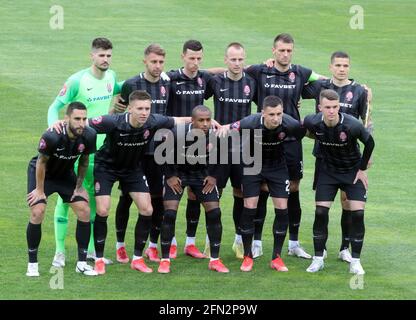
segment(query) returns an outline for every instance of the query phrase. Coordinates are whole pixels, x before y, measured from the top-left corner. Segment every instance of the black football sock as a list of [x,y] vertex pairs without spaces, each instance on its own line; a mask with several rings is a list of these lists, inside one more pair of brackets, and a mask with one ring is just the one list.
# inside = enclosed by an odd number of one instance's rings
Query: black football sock
[[107,233],[107,221],[108,217],[104,217],[100,216],[97,214],[95,218],[94,227],[94,240],[96,255],[97,258],[103,258],[104,254],[104,250]]
[[313,239],[315,252],[315,256],[319,256],[319,257],[323,256],[323,251],[325,247],[328,236],[328,230],[329,212],[329,208],[321,206],[316,206],[315,217],[313,228]]
[[263,191],[261,191],[259,196],[256,215],[254,219],[254,224],[255,228],[254,233],[254,240],[261,240],[262,236],[262,233],[266,215],[267,213],[267,201],[269,196],[269,192]]
[[351,237],[351,240],[352,258],[360,258],[361,251],[362,249],[365,232],[364,217],[364,210],[358,210],[354,211],[351,211],[351,215],[352,221],[350,233]]
[[298,241],[299,228],[301,219],[301,210],[299,196],[299,191],[289,193],[288,204],[289,226],[289,240],[294,241]]
[[250,209],[245,207],[244,206],[243,211],[241,218],[241,222],[240,227],[243,242],[244,250],[244,256],[247,256],[252,258],[252,241],[254,233],[254,218],[256,214],[257,209],[256,208]]
[[350,234],[352,219],[352,214],[350,210],[343,209],[342,212],[341,220],[342,240],[340,250],[341,251],[349,248],[350,240]]
[[38,262],[37,257],[39,244],[40,244],[42,232],[41,229],[41,224],[32,224],[30,221],[27,226],[27,230],[26,232],[28,248],[29,263],[34,263]]
[[175,233],[175,226],[177,211],[175,210],[165,210],[162,222],[161,228],[161,232],[160,236],[161,240],[161,244],[162,258],[166,259],[169,258],[169,253],[172,239]]
[[135,230],[135,240],[134,255],[139,257],[142,256],[145,245],[150,231],[152,219],[152,216],[146,216],[139,213],[138,219],[136,223]]
[[222,234],[221,213],[220,208],[216,208],[206,213],[206,228],[210,243],[210,252],[211,258],[219,258],[219,253],[221,241]]
[[282,248],[286,237],[289,220],[288,215],[288,210],[286,209],[276,209],[275,207],[275,217],[273,226],[274,244],[273,249],[272,260],[281,255]]
[[186,233],[187,237],[195,237],[197,229],[201,211],[200,210],[200,202],[196,200],[192,200],[188,199],[187,201],[186,214],[187,228]]
[[162,197],[158,197],[156,198],[152,198],[151,200],[153,208],[152,220],[152,224],[149,238],[151,243],[157,243],[159,238],[162,221],[164,212],[163,199]]
[[87,256],[88,246],[90,238],[91,229],[90,222],[83,222],[79,220],[77,220],[76,233],[76,238],[78,250],[78,261],[86,261]]
[[115,220],[116,232],[117,242],[124,242],[130,213],[129,209],[133,201],[129,194],[125,194],[120,195],[118,204],[116,209]]
[[237,235],[241,235],[240,230],[240,222],[243,209],[244,205],[243,198],[238,197],[234,196],[233,215],[234,224],[235,228],[235,232]]

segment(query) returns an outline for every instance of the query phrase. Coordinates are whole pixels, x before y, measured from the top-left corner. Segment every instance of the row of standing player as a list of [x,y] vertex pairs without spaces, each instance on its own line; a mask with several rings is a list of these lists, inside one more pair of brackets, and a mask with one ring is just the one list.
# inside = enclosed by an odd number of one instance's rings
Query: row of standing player
[[[256,65],[243,70],[245,55],[244,48],[236,42],[227,47],[225,58],[228,70],[220,70],[221,74],[214,77],[198,69],[202,59],[202,46],[196,41],[188,41],[184,46],[183,54],[184,68],[170,74],[171,81],[161,79],[165,55],[164,50],[155,44],[146,48],[144,61],[147,71],[125,82],[122,88],[122,96],[126,97],[133,89],[146,89],[152,96],[152,112],[165,113],[176,115],[189,114],[190,109],[197,104],[201,104],[204,98],[214,94],[215,116],[218,121],[224,123],[240,119],[251,112],[251,101],[261,101],[266,95],[275,94],[286,97],[285,112],[299,119],[297,103],[306,83],[317,79],[310,70],[290,63],[293,50],[293,39],[288,35],[283,34],[275,38],[273,49],[275,67],[269,68],[263,65]],[[111,47],[92,45],[93,67],[70,77],[49,111],[49,123],[60,107],[72,100],[83,100],[87,103],[89,115],[105,114],[105,110],[99,110],[93,104],[106,99],[97,99],[96,91],[99,84],[109,92],[117,93],[119,88],[116,81],[107,76],[115,74],[108,69],[111,58]],[[350,104],[343,111],[356,110],[358,103],[362,103],[365,91],[360,92],[360,86],[348,79],[349,57],[340,55],[331,58],[331,70],[334,76],[329,80],[318,81],[322,87],[332,87],[341,93],[341,102],[344,98]],[[299,245],[297,240],[300,217],[300,209],[298,187],[301,176],[301,158],[295,155],[291,161],[294,169],[290,170],[291,176],[291,195],[289,199],[289,234],[289,253],[306,258],[311,258]],[[187,206],[188,234],[185,252],[196,257],[204,257],[194,245],[194,237],[199,216],[199,203],[192,199]],[[129,200],[122,196],[116,215],[118,260],[125,261],[124,236],[128,214],[126,214]],[[161,208],[160,189],[155,182],[157,191],[152,193],[154,207],[159,208],[153,218],[149,249],[145,252],[152,259],[158,259],[156,245],[163,208]],[[55,211],[56,222],[57,248],[54,264],[61,266],[65,264],[63,241],[65,232],[59,232],[60,228],[65,229],[67,219],[59,205]],[[255,257],[261,254],[261,244],[259,240],[266,209],[267,192],[261,192],[253,249]],[[235,221],[238,220],[237,213],[241,212],[242,204],[241,191],[238,184],[232,182],[235,202],[233,210]],[[236,222],[236,240],[233,247],[241,258],[241,239]],[[117,103],[115,111],[123,111],[121,105]],[[347,251],[344,240],[342,253]],[[171,255],[175,255],[175,242]],[[297,154],[302,149],[296,146]],[[287,144],[295,147],[296,143]]]

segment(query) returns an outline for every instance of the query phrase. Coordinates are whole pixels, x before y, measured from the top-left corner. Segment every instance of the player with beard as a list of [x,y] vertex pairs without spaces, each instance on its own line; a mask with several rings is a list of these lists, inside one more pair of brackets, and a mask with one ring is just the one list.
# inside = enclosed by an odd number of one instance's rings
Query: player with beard
[[[27,237],[29,261],[26,275],[30,277],[39,276],[38,261],[37,255],[42,233],[41,228],[45,213],[47,197],[56,192],[60,195],[64,203],[69,204],[77,216],[76,239],[78,246],[78,260],[75,271],[91,277],[98,274],[86,263],[88,243],[90,238],[90,209],[88,205],[88,195],[82,185],[89,163],[89,155],[96,151],[96,134],[94,130],[86,127],[87,109],[83,103],[73,102],[68,105],[65,117],[66,124],[60,134],[53,130],[46,131],[40,140],[38,149],[39,154],[30,161],[28,168],[28,190],[27,201],[30,208],[30,218],[26,233]],[[78,173],[76,177],[74,170],[74,163],[79,158]]]
[[[113,96],[120,93],[121,84],[117,82],[116,73],[109,69],[112,58],[112,45],[111,41],[105,38],[97,38],[92,41],[91,54],[92,65],[88,68],[80,71],[70,76],[59,93],[55,100],[50,106],[48,110],[48,124],[52,125],[55,121],[59,119],[59,110],[70,102],[79,101],[85,104],[88,110],[88,116],[93,117],[108,114]],[[68,204],[63,202],[59,196],[58,198],[54,217],[56,248],[55,255],[52,264],[57,267],[65,267],[65,238],[67,233],[68,217]],[[93,180],[94,155],[90,155],[88,170],[84,182],[84,187],[87,191],[90,199],[91,217],[91,230],[95,219],[96,209]],[[88,257],[95,258],[93,233],[92,231],[88,249],[89,253]],[[102,145],[105,136],[99,134],[97,137],[97,149]],[[111,260],[105,259],[106,263],[111,263]]]

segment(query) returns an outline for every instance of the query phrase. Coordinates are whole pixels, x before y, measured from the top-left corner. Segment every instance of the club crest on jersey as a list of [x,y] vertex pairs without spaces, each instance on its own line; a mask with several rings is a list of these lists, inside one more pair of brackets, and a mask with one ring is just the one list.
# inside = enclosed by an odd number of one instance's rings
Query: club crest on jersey
[[84,144],[80,144],[78,147],[78,152],[81,153],[85,150],[85,145]]
[[199,86],[202,87],[203,87],[203,83],[201,78],[199,77],[198,76],[197,81]]
[[160,92],[163,97],[166,95],[166,90],[164,86],[161,86],[160,88]]
[[249,96],[251,91],[249,86],[247,85],[245,85],[244,90],[244,94],[247,96]]
[[231,129],[234,129],[239,130],[240,128],[240,121],[238,121],[231,124]]
[[42,138],[41,138],[39,142],[39,149],[42,150],[46,149],[47,145],[45,140]]
[[281,140],[283,140],[286,136],[285,132],[281,132],[278,134],[278,138]]
[[93,124],[96,125],[100,124],[102,121],[102,116],[100,116],[93,118],[92,121]]
[[348,91],[345,97],[346,101],[350,102],[353,98],[353,94],[350,90],[349,93]]
[[144,139],[147,139],[149,137],[150,133],[148,129],[147,128],[143,135]]
[[108,83],[107,86],[108,93],[111,93],[113,90],[111,83]]
[[345,142],[347,139],[347,134],[345,132],[341,131],[339,137],[342,142]]
[[95,192],[97,192],[97,194],[100,190],[100,183],[97,181],[95,184]]
[[59,93],[59,96],[64,96],[66,94],[67,88],[66,84],[65,83]]
[[290,72],[289,77],[289,79],[292,83],[296,81],[295,80],[296,76],[295,76],[294,72]]

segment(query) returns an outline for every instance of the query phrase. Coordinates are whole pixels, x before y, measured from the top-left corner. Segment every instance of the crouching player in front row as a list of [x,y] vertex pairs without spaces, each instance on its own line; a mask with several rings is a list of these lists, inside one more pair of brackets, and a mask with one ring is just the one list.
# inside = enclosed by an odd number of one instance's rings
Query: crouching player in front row
[[[41,225],[45,213],[47,197],[56,191],[62,198],[64,203],[68,203],[77,215],[76,238],[78,246],[78,261],[76,267],[76,272],[91,276],[97,275],[93,268],[86,263],[87,250],[90,237],[90,209],[88,203],[88,195],[82,186],[89,162],[89,154],[96,152],[96,134],[94,130],[86,127],[87,113],[85,105],[79,102],[72,102],[67,109],[65,119],[66,123],[60,133],[53,130],[46,131],[41,137],[38,148],[39,154],[30,161],[28,168],[28,190],[27,201],[30,208],[30,218],[27,228],[27,237],[29,261],[26,275],[30,277],[39,276],[38,263],[38,249],[41,238]],[[74,174],[74,163],[79,157],[78,176]]]
[[[272,255],[271,268],[284,273],[288,270],[281,258],[281,253],[287,232],[289,220],[287,206],[290,186],[288,170],[284,155],[283,141],[290,136],[298,140],[302,139],[305,133],[299,122],[290,116],[283,113],[283,102],[278,96],[267,96],[263,102],[262,112],[251,115],[231,124],[223,126],[220,130],[220,136],[224,135],[230,130],[238,130],[247,129],[251,132],[249,142],[244,141],[244,131],[243,135],[243,154],[248,142],[254,149],[254,166],[250,169],[254,169],[257,161],[260,165],[259,172],[255,174],[245,174],[243,171],[242,186],[244,201],[244,206],[240,222],[240,227],[244,249],[244,259],[240,269],[246,272],[251,271],[253,267],[253,261],[252,242],[255,229],[254,221],[258,203],[261,184],[266,182],[275,208],[275,217],[273,227],[274,242]],[[260,150],[256,153],[256,144]],[[249,168],[245,163],[245,169]]]
[[[308,115],[304,120],[304,126],[307,130],[307,135],[318,142],[322,158],[317,174],[317,180],[315,199],[316,203],[315,220],[313,226],[313,239],[315,251],[312,264],[307,268],[306,272],[318,272],[324,268],[324,252],[328,235],[329,210],[339,189],[345,192],[347,199],[350,203],[352,222],[350,232],[350,237],[352,252],[352,257],[350,265],[350,272],[362,276],[365,272],[360,263],[360,256],[363,244],[365,230],[364,221],[364,212],[367,196],[368,180],[366,170],[375,144],[371,135],[360,121],[352,116],[340,112],[339,94],[331,89],[327,89],[320,92],[319,107],[320,113],[313,115]],[[358,139],[364,144],[363,156],[359,152]]]
[[185,187],[189,186],[204,207],[206,214],[206,226],[210,249],[210,260],[208,269],[222,273],[228,273],[229,269],[225,266],[219,258],[219,254],[222,234],[221,213],[219,205],[219,193],[216,185],[217,167],[217,158],[211,156],[215,150],[215,143],[217,138],[210,127],[214,122],[211,118],[211,112],[206,106],[200,105],[194,108],[192,112],[192,122],[182,126],[178,126],[173,129],[173,133],[167,136],[166,143],[171,142],[174,147],[167,151],[167,159],[172,156],[172,162],[165,165],[164,202],[165,211],[161,229],[161,238],[162,258],[158,269],[158,273],[170,273],[170,265],[169,252],[172,239],[175,233],[175,225],[178,207]]

